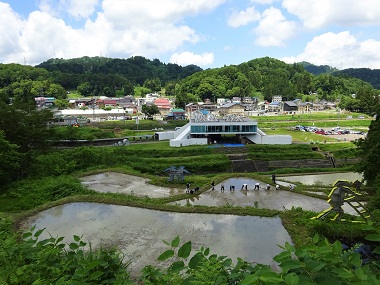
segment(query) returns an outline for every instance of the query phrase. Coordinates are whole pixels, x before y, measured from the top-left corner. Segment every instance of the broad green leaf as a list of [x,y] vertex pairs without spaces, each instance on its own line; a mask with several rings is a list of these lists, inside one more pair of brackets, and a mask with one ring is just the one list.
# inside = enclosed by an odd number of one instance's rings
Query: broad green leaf
[[319,239],[319,235],[317,234],[315,234],[312,240],[314,244],[318,243]]
[[[361,280],[367,280],[367,276],[368,277],[363,271],[362,268],[357,268],[354,272],[354,273],[357,277],[358,278]],[[380,285],[380,282],[379,283]]]
[[91,270],[100,264],[101,262],[97,260],[93,261],[86,266],[88,270]]
[[286,241],[285,248],[289,251],[294,252],[295,251],[295,247],[289,243],[287,242]]
[[310,271],[314,272],[318,272],[319,271],[326,266],[326,263],[318,261],[312,261],[307,263],[307,267],[311,270]]
[[184,269],[185,267],[185,265],[183,261],[177,261],[173,263],[172,263],[170,267],[169,268],[169,272],[174,273],[174,272],[178,272]]
[[171,250],[168,250],[164,252],[159,256],[157,260],[162,261],[164,261],[174,256],[174,250],[170,249]]
[[206,248],[204,251],[204,255],[207,256],[208,256],[210,252],[210,248]]
[[338,253],[340,253],[342,250],[342,244],[340,243],[335,242],[332,246],[332,248],[333,252]]
[[45,229],[44,227],[43,229],[41,229],[37,231],[34,233],[34,237],[38,238],[43,232]]
[[188,265],[190,269],[196,269],[197,267],[204,258],[201,252],[197,252],[190,260]]
[[286,275],[284,279],[285,279],[286,283],[289,285],[295,285],[299,284],[299,277],[294,273],[290,273]]
[[29,238],[33,235],[32,232],[25,232],[22,236],[23,239],[25,239]]
[[261,276],[259,279],[267,283],[270,283],[279,284],[283,281],[282,278],[276,277],[267,277]]
[[340,278],[344,279],[348,279],[349,280],[356,276],[351,272],[348,270],[344,268],[340,268],[337,270],[337,274],[338,273]]
[[73,235],[74,241],[78,242],[81,238],[77,235]]
[[380,242],[380,234],[369,234],[371,235],[367,235],[365,238],[366,240]]
[[178,256],[182,258],[188,258],[191,252],[192,246],[191,241],[189,241],[187,242],[180,247],[178,251]]
[[232,266],[232,261],[229,257],[228,259],[224,260],[223,265],[224,267],[228,267]]
[[96,271],[92,273],[89,277],[90,280],[95,280],[101,276],[102,274],[103,276],[103,272],[99,271]]
[[64,239],[64,237],[61,237],[57,238],[55,242],[58,244],[59,243],[63,241]]
[[259,276],[252,274],[253,275],[249,275],[243,280],[238,284],[242,285],[246,285],[259,284],[258,282],[259,278]]
[[301,248],[297,248],[295,252],[295,254],[298,258],[302,258],[306,256],[307,254],[308,256],[308,251],[305,249]]
[[180,242],[180,240],[179,236],[178,236],[174,238],[171,243],[171,246],[175,248],[178,247],[178,246]]
[[300,261],[296,260],[288,260],[281,263],[280,266],[285,274],[286,273],[288,272],[288,271],[293,269],[302,268],[302,263]]
[[356,267],[360,267],[362,263],[360,254],[359,253],[355,253],[351,255],[350,256],[350,260],[352,265]]
[[282,251],[282,252],[275,256],[273,259],[277,262],[281,263],[283,261],[291,259],[291,253],[287,251]]
[[79,248],[78,244],[74,243],[70,243],[69,246],[69,247],[71,250],[75,250]]

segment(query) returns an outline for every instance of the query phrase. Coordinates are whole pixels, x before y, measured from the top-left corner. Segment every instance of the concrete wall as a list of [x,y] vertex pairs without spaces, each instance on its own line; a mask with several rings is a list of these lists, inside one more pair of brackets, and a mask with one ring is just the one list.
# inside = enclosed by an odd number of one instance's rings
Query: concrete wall
[[157,138],[157,140],[167,140],[174,139],[175,135],[175,132],[174,131],[171,131],[167,132],[156,132],[155,134]]
[[173,147],[179,147],[193,145],[207,145],[207,138],[193,138],[189,139],[177,140],[174,139],[170,140],[170,146]]
[[289,135],[265,135],[267,136],[262,136],[262,140],[261,144],[283,144],[281,145],[288,144],[292,144],[292,137]]
[[245,136],[251,141],[256,144],[291,144],[292,142],[292,137],[289,135],[267,135],[262,131],[258,128],[257,133],[258,134],[250,135]]

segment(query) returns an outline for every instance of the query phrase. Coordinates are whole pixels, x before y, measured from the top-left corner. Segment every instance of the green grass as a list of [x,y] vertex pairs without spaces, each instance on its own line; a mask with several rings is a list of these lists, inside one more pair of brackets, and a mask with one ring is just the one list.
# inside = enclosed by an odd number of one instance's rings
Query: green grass
[[[340,114],[335,111],[322,111],[318,112],[314,112],[302,114],[297,114],[292,116],[291,114],[283,115],[271,115],[257,116],[251,118],[260,122],[285,121],[295,121],[293,122],[302,121],[310,121],[331,120],[347,120],[347,116],[352,116],[352,119],[348,120],[352,121],[356,120],[358,116],[363,116],[366,118],[370,118],[366,115],[361,113],[354,113]],[[363,120],[362,118],[358,120]]]
[[323,143],[326,139],[326,142],[334,143],[338,141],[338,137],[336,138],[331,138],[327,136],[322,135],[313,133],[314,132],[306,132],[296,131],[285,128],[277,128],[273,129],[261,129],[268,135],[291,135],[292,137],[293,142],[304,143],[317,143],[315,142]]

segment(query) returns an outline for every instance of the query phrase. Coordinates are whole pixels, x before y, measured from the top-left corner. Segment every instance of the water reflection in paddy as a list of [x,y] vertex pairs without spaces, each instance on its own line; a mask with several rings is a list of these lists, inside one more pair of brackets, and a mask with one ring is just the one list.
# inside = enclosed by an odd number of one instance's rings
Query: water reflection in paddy
[[[283,211],[285,209],[290,209],[293,207],[300,207],[306,210],[317,212],[320,212],[330,207],[326,197],[316,198],[300,194],[285,190],[275,190],[275,187],[271,186],[270,190],[265,190],[266,184],[261,183],[260,190],[253,190],[255,183],[261,181],[245,178],[230,178],[221,183],[216,185],[214,190],[209,190],[197,196],[189,196],[189,198],[184,200],[174,202],[175,204],[186,205],[223,206],[228,205],[249,206]],[[354,209],[345,203],[342,207],[345,212],[353,215],[357,215]],[[241,190],[242,184],[247,184],[247,190]],[[235,191],[230,191],[228,187],[231,185],[235,186]],[[222,184],[224,185],[225,191],[220,190]]]
[[26,221],[26,228],[36,224],[38,229],[46,228],[45,237],[49,237],[49,233],[53,236],[66,236],[65,241],[70,242],[73,235],[83,235],[83,239],[90,242],[95,246],[102,244],[116,246],[127,255],[126,259],[134,258],[132,268],[135,272],[140,269],[146,264],[156,264],[156,259],[166,248],[161,240],[172,240],[175,236],[179,235],[183,241],[192,240],[193,248],[198,249],[203,245],[211,248],[212,252],[222,255],[226,255],[236,260],[236,256],[247,260],[267,264],[272,264],[272,258],[281,251],[277,245],[283,245],[286,241],[291,242],[290,237],[282,225],[280,218],[267,218],[244,216],[203,214],[173,213],[122,206],[91,203],[71,203],[46,210],[32,217]]
[[292,182],[298,182],[305,185],[322,185],[327,186],[331,185],[336,182],[336,180],[340,179],[344,180],[353,181],[357,180],[361,181],[363,179],[363,175],[361,173],[351,172],[346,172],[344,173],[339,173],[317,174],[307,175],[291,176],[287,176],[279,177],[276,179]]

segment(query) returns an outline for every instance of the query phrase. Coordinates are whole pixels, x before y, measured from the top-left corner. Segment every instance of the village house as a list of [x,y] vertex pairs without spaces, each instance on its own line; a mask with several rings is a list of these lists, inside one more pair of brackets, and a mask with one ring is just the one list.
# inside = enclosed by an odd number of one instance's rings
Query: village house
[[185,120],[186,118],[185,110],[178,108],[173,108],[168,114],[166,118],[168,120]]
[[282,109],[281,111],[285,113],[293,113],[297,111],[298,111],[298,105],[293,101],[285,101],[281,103],[281,107]]
[[165,117],[166,116],[167,116],[169,112],[172,107],[172,105],[170,101],[166,98],[158,98],[154,100],[153,104],[157,106],[160,112],[161,116]]
[[267,111],[270,112],[280,112],[281,110],[281,101],[273,101],[267,105]]
[[219,112],[220,116],[231,115],[233,114],[238,115],[244,116],[244,106],[238,103],[227,103],[221,106],[220,105],[220,110]]

